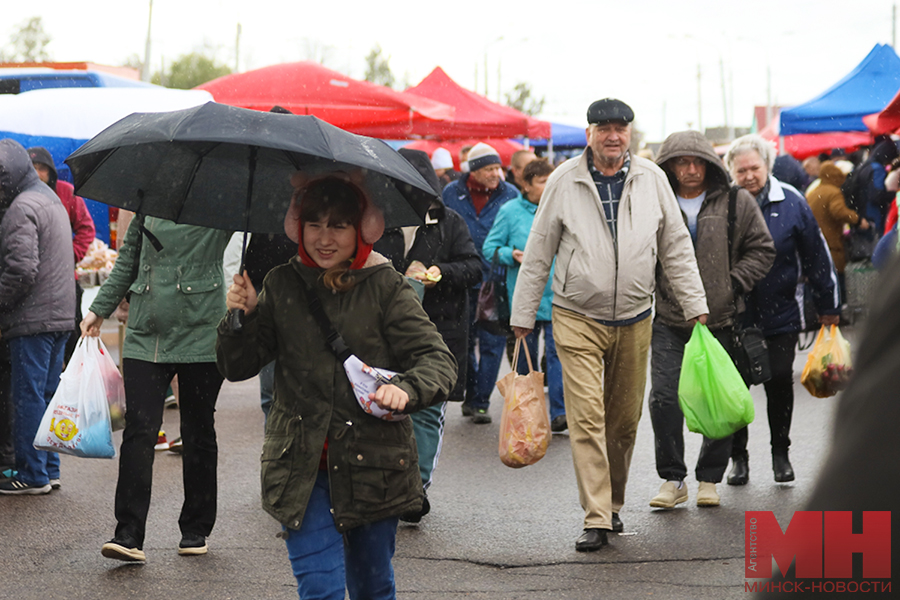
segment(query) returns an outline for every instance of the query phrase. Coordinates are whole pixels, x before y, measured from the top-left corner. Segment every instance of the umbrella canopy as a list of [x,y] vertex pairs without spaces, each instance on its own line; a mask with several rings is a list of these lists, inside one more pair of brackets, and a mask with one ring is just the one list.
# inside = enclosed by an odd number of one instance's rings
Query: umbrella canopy
[[343,129],[359,134],[384,138],[395,136],[399,139],[407,136],[416,122],[449,119],[455,114],[452,107],[426,98],[409,96],[382,86],[353,79],[313,62],[304,61],[270,66],[242,73],[224,76],[197,87],[211,93],[217,102],[244,108],[267,111],[277,104],[296,114],[312,115]]
[[843,79],[815,98],[801,105],[782,111],[780,133],[784,136],[802,133],[806,134],[843,131],[868,131],[863,121],[864,116],[881,111],[896,94],[900,88],[900,58],[890,46],[877,44],[867,56]]
[[438,139],[492,138],[510,138],[522,136],[532,138],[549,138],[551,134],[551,126],[549,122],[536,119],[509,107],[498,104],[460,86],[447,75],[440,67],[436,67],[431,73],[416,86],[406,90],[406,94],[447,104],[455,107],[455,113],[452,120],[416,123],[413,131],[420,136]]
[[412,165],[383,142],[344,131],[314,117],[258,112],[210,102],[194,108],[164,113],[137,113],[126,117],[94,137],[65,160],[72,171],[77,193],[129,210],[182,223],[221,229],[271,233],[283,232],[283,221],[293,192],[289,177],[297,170],[313,175],[330,171],[363,169],[366,187],[378,207],[382,210],[387,228],[422,224],[434,192]]

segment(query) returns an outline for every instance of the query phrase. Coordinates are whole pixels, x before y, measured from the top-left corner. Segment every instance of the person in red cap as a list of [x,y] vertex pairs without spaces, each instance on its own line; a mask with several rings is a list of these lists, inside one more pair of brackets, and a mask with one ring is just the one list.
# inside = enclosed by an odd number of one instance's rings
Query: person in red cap
[[[422,510],[423,492],[412,422],[406,415],[446,401],[457,378],[456,362],[422,306],[415,291],[384,257],[371,248],[384,231],[384,220],[353,175],[330,174],[310,179],[299,173],[291,180],[297,190],[285,220],[285,231],[298,245],[298,256],[269,272],[258,297],[246,272],[235,278],[226,298],[229,309],[242,309],[247,317],[239,331],[226,319],[218,326],[217,363],[224,376],[231,381],[250,379],[265,365],[275,359],[275,396],[268,418],[262,453],[262,497],[264,509],[281,523],[300,598],[344,598],[345,586],[351,598],[395,598],[392,560],[399,516]],[[390,369],[394,376],[381,376],[381,386],[369,394],[357,395],[347,364],[355,357],[368,369]]]

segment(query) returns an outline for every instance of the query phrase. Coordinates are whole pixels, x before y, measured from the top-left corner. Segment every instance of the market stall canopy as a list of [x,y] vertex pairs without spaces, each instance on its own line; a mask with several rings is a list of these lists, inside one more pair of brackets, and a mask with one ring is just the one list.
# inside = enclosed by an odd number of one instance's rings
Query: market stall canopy
[[454,117],[454,110],[451,106],[419,96],[409,96],[386,87],[353,79],[309,60],[270,66],[242,73],[224,76],[196,87],[211,93],[217,102],[237,107],[266,111],[277,105],[299,115],[313,115],[333,125],[354,133],[381,138],[406,139],[411,133],[414,126],[423,122],[441,122]]
[[[70,169],[62,162],[88,140],[124,117],[132,113],[164,112],[192,107],[212,101],[210,93],[196,90],[176,90],[153,86],[149,87],[104,87],[39,89],[18,94],[0,95],[0,138],[13,138],[25,147],[42,146],[50,152],[62,180],[71,181]],[[105,242],[109,242],[109,215],[107,205],[85,199],[95,223],[97,237]]]
[[460,150],[466,146],[473,146],[480,142],[488,144],[497,151],[504,166],[510,166],[512,154],[525,148],[523,145],[513,140],[505,139],[470,139],[450,141],[426,140],[419,140],[403,145],[402,147],[426,152],[431,157],[437,148],[442,147],[448,150],[452,157],[455,170],[460,171],[459,154]]
[[440,122],[417,123],[414,128],[414,133],[423,137],[446,140],[452,139],[481,138],[506,138],[523,137],[544,139],[551,136],[551,123],[531,117],[514,109],[491,101],[484,97],[464,88],[451,79],[440,67],[437,67],[416,86],[407,90],[406,94],[447,104],[455,108],[454,119]]
[[877,44],[856,68],[836,84],[812,100],[782,112],[780,132],[782,136],[831,132],[868,131],[863,121],[864,116],[881,111],[900,89],[900,58],[891,46]]
[[899,92],[882,111],[866,116],[862,119],[873,135],[896,133],[900,128],[900,92]]
[[[783,152],[800,160],[839,148],[849,153],[854,151],[861,146],[871,144],[872,136],[866,132],[827,132],[829,133],[805,134],[797,134],[783,137]],[[769,123],[758,135],[771,142],[777,147],[779,146],[779,136],[777,126],[779,119],[774,117]],[[724,145],[726,152],[729,145]]]
[[[554,150],[580,148],[586,147],[587,143],[586,132],[586,127],[580,127],[556,123],[551,123],[552,141]],[[530,142],[530,145],[539,148],[545,148],[548,144],[548,140],[544,139],[539,139]]]

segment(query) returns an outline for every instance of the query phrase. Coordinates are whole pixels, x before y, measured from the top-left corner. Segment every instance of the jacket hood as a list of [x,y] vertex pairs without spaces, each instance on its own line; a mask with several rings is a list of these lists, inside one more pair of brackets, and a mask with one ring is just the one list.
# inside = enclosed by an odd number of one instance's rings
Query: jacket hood
[[830,161],[826,161],[821,164],[819,175],[822,183],[831,185],[840,188],[846,178],[846,176],[840,168]]
[[684,156],[691,156],[703,158],[708,164],[706,175],[707,188],[723,187],[730,187],[730,179],[723,163],[714,150],[711,143],[699,132],[689,130],[672,134],[664,141],[659,150],[659,154],[655,163],[664,170],[675,191],[678,185],[673,172],[665,164],[671,159]]
[[0,140],[0,221],[4,215],[6,211],[19,194],[40,182],[39,178],[24,147],[15,140],[7,138]]
[[430,186],[434,191],[435,199],[443,204],[441,200],[441,186],[427,153],[422,151],[413,149],[401,148],[398,152],[414,167]]
[[50,170],[50,176],[47,185],[55,191],[58,178],[58,173],[51,155],[48,150],[43,147],[36,146],[28,149],[27,151],[32,163],[39,163],[47,166]]

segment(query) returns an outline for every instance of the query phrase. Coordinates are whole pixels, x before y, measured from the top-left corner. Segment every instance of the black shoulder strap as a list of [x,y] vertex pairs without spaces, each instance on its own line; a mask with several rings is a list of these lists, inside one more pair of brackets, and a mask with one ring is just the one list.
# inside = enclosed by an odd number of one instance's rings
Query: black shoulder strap
[[307,298],[309,310],[317,322],[320,329],[332,350],[342,364],[352,353],[340,334],[336,330],[324,310],[319,296],[315,290],[309,286],[298,272],[297,276],[304,288]]

